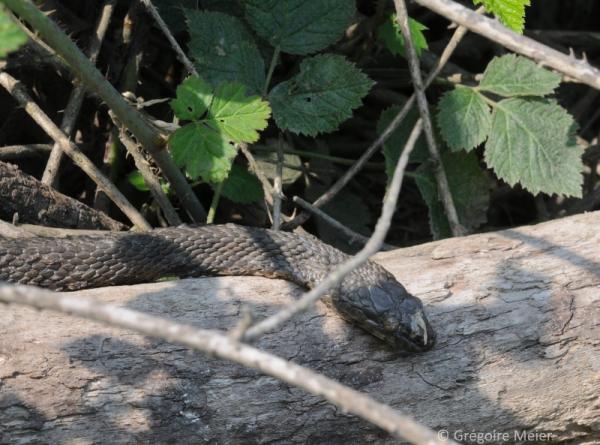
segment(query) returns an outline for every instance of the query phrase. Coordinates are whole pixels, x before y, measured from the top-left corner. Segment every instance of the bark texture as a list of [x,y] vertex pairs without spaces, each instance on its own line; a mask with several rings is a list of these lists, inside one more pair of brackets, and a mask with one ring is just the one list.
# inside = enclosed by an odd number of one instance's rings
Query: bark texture
[[61,194],[33,177],[23,173],[14,165],[0,161],[0,219],[12,221],[14,213],[18,214],[19,222],[24,223],[36,224],[53,227],[60,227],[84,229],[124,230],[126,226],[103,213],[88,206],[68,196]]
[[[395,274],[409,289],[425,301],[440,342],[430,353],[401,358],[377,340],[348,325],[320,303],[313,312],[301,315],[279,332],[265,336],[257,343],[263,348],[325,374],[408,413],[436,430],[447,430],[450,436],[461,440],[460,431],[509,435],[484,438],[482,443],[600,443],[600,213],[589,213],[530,227],[437,242],[380,254],[377,260]],[[64,316],[17,307],[0,307],[0,443],[133,443],[310,443],[314,444],[395,443],[386,434],[363,421],[343,413],[319,399],[241,366],[216,360],[175,345]],[[229,328],[236,324],[243,305],[251,305],[258,316],[269,315],[303,291],[285,281],[246,277],[224,277],[79,291],[82,298],[91,297],[209,328]],[[523,430],[539,433],[533,440],[523,441]]]

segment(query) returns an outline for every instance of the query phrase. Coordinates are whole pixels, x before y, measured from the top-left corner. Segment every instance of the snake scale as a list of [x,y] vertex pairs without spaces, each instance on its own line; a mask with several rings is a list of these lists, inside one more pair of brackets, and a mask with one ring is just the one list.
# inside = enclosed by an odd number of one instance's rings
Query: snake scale
[[[285,279],[308,288],[313,287],[338,265],[348,259],[347,255],[311,236],[231,224],[194,227],[182,227],[159,229],[144,233],[116,232],[95,236],[12,238],[0,238],[0,281],[33,285],[56,290],[74,290],[96,287],[150,282],[166,276],[191,277],[214,275],[254,275]],[[328,301],[343,317],[390,344],[399,352],[419,352],[429,349],[434,343],[435,335],[425,315],[420,300],[413,296],[384,268],[372,262],[368,262],[347,276],[337,288],[330,291]]]

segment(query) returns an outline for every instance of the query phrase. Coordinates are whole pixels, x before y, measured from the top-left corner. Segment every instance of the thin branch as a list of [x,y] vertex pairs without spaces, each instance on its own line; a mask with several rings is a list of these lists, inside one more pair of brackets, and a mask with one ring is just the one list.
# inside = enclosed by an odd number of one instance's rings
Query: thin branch
[[[60,128],[68,137],[71,137],[85,97],[85,89],[81,84],[77,84],[72,91],[67,106],[66,106]],[[95,64],[113,13],[116,0],[109,0],[104,5],[97,22],[89,52],[89,58],[91,63]],[[63,154],[58,143],[55,143],[52,149],[40,182],[52,186],[56,185],[58,171]]]
[[133,157],[136,167],[140,172],[150,192],[162,210],[168,223],[173,226],[177,226],[183,224],[175,209],[164,192],[159,180],[142,154],[139,145],[128,135],[124,129],[119,130],[119,138],[128,152]]
[[460,236],[465,234],[466,230],[460,223],[441,158],[435,138],[427,100],[419,63],[408,22],[408,16],[404,0],[394,0],[395,7],[397,15],[397,20],[400,26],[404,41],[405,48],[416,97],[417,103],[421,117],[423,121],[423,127],[425,134],[430,155],[435,165],[435,175],[439,193],[450,227],[451,231],[454,236]]
[[198,76],[198,73],[192,63],[174,37],[167,25],[162,18],[156,7],[152,4],[151,0],[140,0],[144,5],[148,11],[171,45],[181,63],[184,65],[188,73]]
[[268,89],[276,66],[279,60],[281,50],[279,46],[274,48],[274,49],[267,75],[265,81],[263,88],[263,92],[262,93],[263,97],[266,97],[268,93]]
[[533,59],[587,85],[600,90],[600,70],[590,65],[584,60],[577,60],[572,56],[559,52],[530,38],[515,33],[504,26],[496,20],[477,14],[473,11],[451,0],[414,0],[419,4],[474,32],[494,41],[515,52]]
[[273,223],[272,228],[275,230],[279,230],[281,225],[281,205],[282,201],[281,197],[283,194],[283,181],[282,181],[284,157],[283,148],[283,138],[281,132],[278,137],[277,150],[277,156],[276,173],[274,181],[273,194]]
[[297,314],[306,310],[330,289],[340,283],[344,277],[366,262],[370,256],[379,251],[391,224],[392,217],[395,211],[398,197],[400,191],[405,169],[408,163],[408,159],[422,130],[422,121],[420,118],[415,125],[409,137],[404,150],[395,169],[394,174],[385,196],[381,215],[376,225],[374,232],[362,250],[328,274],[326,278],[310,291],[304,294],[301,298],[274,315],[253,326],[246,332],[245,339],[252,340],[267,332],[275,329]]
[[260,371],[322,398],[339,407],[345,412],[354,414],[376,425],[397,437],[402,438],[416,444],[448,444],[453,442],[441,440],[435,432],[388,406],[378,402],[366,395],[343,385],[320,374],[271,354],[241,343],[217,331],[201,329],[167,320],[129,309],[53,292],[27,286],[0,285],[0,301],[42,309],[52,310],[126,329],[186,346],[223,359],[229,360]]
[[18,159],[22,157],[37,156],[44,156],[49,155],[52,149],[52,145],[48,144],[25,144],[23,145],[18,145],[6,146],[0,147],[0,160]]
[[264,173],[249,150],[247,144],[242,143],[238,145],[240,150],[247,160],[251,170],[257,177],[261,183],[266,201],[272,208],[273,204],[273,197],[275,193],[273,187]]
[[40,108],[32,99],[21,84],[6,72],[0,72],[0,83],[20,104],[32,118],[54,141],[60,145],[61,150],[71,158],[75,164],[79,166],[111,199],[123,212],[131,221],[137,227],[144,230],[150,230],[151,226],[137,210],[127,199],[93,163],[90,159],[81,152],[78,148],[52,121]]
[[[294,196],[293,201],[304,209],[313,213],[328,224],[342,232],[349,238],[349,245],[358,242],[364,245],[368,242],[369,238],[358,233],[349,228],[330,216],[330,215],[315,207],[298,196]],[[383,243],[381,250],[390,250],[397,249],[398,247]]]
[[[320,207],[333,199],[365,165],[370,158],[378,151],[397,128],[406,116],[416,100],[414,93],[406,102],[402,108],[386,128],[355,163],[333,185],[330,189],[313,202],[314,207]],[[438,63],[430,72],[425,82],[425,87],[428,87],[441,71],[443,67],[448,61],[467,31],[465,27],[459,26],[455,31],[439,59]],[[299,214],[291,221],[283,225],[284,229],[291,230],[304,223],[312,215],[308,212],[304,211]],[[481,7],[477,11],[478,14],[482,13],[485,9]]]
[[51,20],[47,17],[29,0],[1,0],[4,4],[32,26],[39,34],[69,65],[75,74],[80,78],[87,89],[93,93],[99,95],[120,120],[151,155],[167,179],[171,184],[174,191],[193,220],[200,222],[206,218],[206,212],[182,173],[176,166],[165,148],[166,142],[162,136],[144,117],[126,101],[94,66],[66,34]]

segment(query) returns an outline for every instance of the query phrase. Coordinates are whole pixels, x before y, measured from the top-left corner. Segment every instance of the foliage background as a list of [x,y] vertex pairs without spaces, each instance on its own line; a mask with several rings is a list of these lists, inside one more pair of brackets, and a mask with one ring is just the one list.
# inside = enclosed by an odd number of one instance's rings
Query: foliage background
[[[359,0],[357,4],[359,21],[328,52],[343,54],[377,83],[350,119],[342,123],[338,130],[315,138],[291,134],[286,137],[286,149],[294,152],[286,155],[285,192],[287,196],[299,195],[313,201],[357,158],[376,137],[378,117],[387,109],[401,104],[412,90],[405,60],[388,52],[377,38],[377,27],[392,7],[385,2]],[[600,125],[598,92],[581,85],[564,82],[557,91],[557,99],[574,117],[580,126],[585,165],[583,199],[531,194],[519,186],[511,187],[488,172],[490,196],[488,210],[473,216],[472,230],[485,231],[540,221],[571,213],[599,208],[596,168],[600,155],[597,141]],[[122,0],[103,47],[98,65],[112,83],[128,91],[135,84],[135,94],[146,99],[175,98],[175,90],[185,75],[166,41],[148,17],[136,21],[139,25],[128,44],[126,14],[142,14]],[[557,0],[536,1],[527,9],[526,34],[565,52],[572,48],[579,58],[584,52],[592,65],[600,66],[600,24],[595,18],[600,16],[600,5],[593,0],[572,0],[567,9]],[[132,161],[113,148],[106,111],[96,100],[87,98],[79,120],[76,140],[99,165],[103,165],[114,181],[152,218],[154,209],[149,195],[133,186],[129,178],[133,170]],[[371,233],[387,182],[385,158],[381,153],[324,210],[361,234]],[[67,74],[56,70],[50,62],[28,47],[10,56],[8,70],[29,86],[44,109],[55,121],[59,121],[72,87]],[[430,240],[432,235],[426,198],[435,190],[426,174],[414,169],[405,183],[388,242],[397,245],[408,245]],[[86,47],[101,1],[52,0],[40,3],[69,33],[81,47]],[[0,146],[48,142],[47,138],[4,91],[0,93]],[[466,80],[483,71],[493,57],[503,54],[503,49],[478,36],[468,33],[443,75],[461,73]],[[217,216],[217,222],[233,221],[255,225],[267,225],[269,220],[261,200],[248,199],[237,202],[226,198],[249,188],[233,182],[224,194]],[[68,161],[64,162],[60,190],[123,219],[122,215],[94,192],[93,185]],[[451,34],[444,20],[420,8],[413,7],[408,13],[429,28],[425,32],[429,48],[422,56],[423,67],[430,66],[435,54],[440,53]],[[253,150],[264,168],[272,172],[274,144],[279,133],[272,123],[261,135],[261,141]],[[348,252],[358,248],[313,217],[305,228]],[[480,178],[471,181],[468,173],[484,167],[482,149],[466,155],[462,187],[486,188]],[[298,69],[303,56],[284,54],[274,73],[272,85],[289,79]],[[183,20],[175,8],[165,15],[182,43],[188,42]],[[44,162],[41,158],[18,159],[18,164],[29,173],[40,174]],[[157,118],[169,121],[173,114],[167,102],[146,110]],[[199,182],[194,189],[207,208],[213,193],[212,185]],[[237,6],[235,1],[201,1],[202,7],[231,11]],[[435,104],[448,89],[447,84],[433,84],[428,93],[431,104]],[[139,76],[131,81],[132,61],[139,62]],[[246,171],[244,160],[237,158],[236,171]],[[290,212],[293,206],[286,201],[283,212]],[[256,197],[261,192],[254,187],[249,193]],[[183,0],[192,7],[197,0]],[[444,229],[439,227],[433,233],[443,234]]]

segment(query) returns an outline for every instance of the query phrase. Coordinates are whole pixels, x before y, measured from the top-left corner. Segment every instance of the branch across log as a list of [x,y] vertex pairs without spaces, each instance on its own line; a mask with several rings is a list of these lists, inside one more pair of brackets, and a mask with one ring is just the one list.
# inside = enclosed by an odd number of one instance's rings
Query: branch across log
[[[600,440],[600,291],[599,213],[589,213],[530,227],[437,242],[381,254],[377,259],[426,302],[440,341],[429,353],[400,358],[381,343],[341,320],[320,303],[314,312],[302,314],[279,331],[263,336],[257,346],[311,368],[404,411],[429,426],[460,441],[465,433],[509,434],[505,443],[523,441],[523,433],[537,434],[538,442],[594,443]],[[278,441],[284,443],[392,443],[391,439],[379,430],[302,391],[245,368],[198,354],[177,346],[65,316],[18,307],[0,307],[0,442],[163,443],[245,443]],[[89,290],[78,294],[203,327],[227,329],[237,324],[242,307],[251,304],[260,318],[275,312],[302,292],[288,282],[248,277],[227,277]]]

